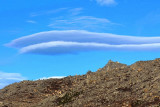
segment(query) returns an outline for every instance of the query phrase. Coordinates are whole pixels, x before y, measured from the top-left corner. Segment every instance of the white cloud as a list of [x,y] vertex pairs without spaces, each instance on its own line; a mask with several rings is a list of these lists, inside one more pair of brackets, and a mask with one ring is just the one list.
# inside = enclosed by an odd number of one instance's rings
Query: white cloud
[[36,12],[31,13],[31,15],[29,16],[33,17],[45,15],[53,14],[61,12],[67,10],[67,8],[57,8],[59,9],[49,10],[48,10]]
[[31,20],[27,20],[28,23],[33,23],[34,24],[38,22]]
[[0,79],[5,79],[12,80],[12,79],[20,81],[26,79],[20,75],[22,74],[16,73],[10,73],[0,72]]
[[129,51],[151,51],[156,50],[154,51],[160,50],[160,37],[144,37],[126,36],[113,34],[107,33],[99,33],[91,32],[80,30],[66,30],[64,31],[54,31],[42,32],[19,38],[10,42],[10,43],[6,45],[8,46],[20,49],[20,53],[26,53],[45,54],[49,55],[62,54],[68,54],[89,51],[108,51],[113,50],[120,51],[118,50]]
[[156,49],[160,50],[160,43],[148,44],[143,44],[131,45],[133,44],[129,45],[128,44],[120,45],[114,45],[99,43],[85,43],[71,42],[67,42],[59,41],[57,42],[50,42],[38,44],[33,45],[26,47],[25,47],[21,49],[20,50],[21,53],[32,53],[52,55],[60,54],[73,53],[73,54],[76,53],[83,51],[89,51],[102,50],[106,51],[113,50],[128,50],[135,51],[140,50],[138,51],[147,50],[158,50]]
[[116,4],[115,0],[96,0],[97,2],[98,3],[102,5],[109,5]]
[[116,24],[114,23],[113,23],[109,20],[105,18],[99,18],[91,16],[73,16],[71,17],[64,17],[56,19],[52,19],[51,23],[48,26],[55,29],[62,30],[62,29],[65,30],[69,30],[67,29],[73,30],[71,29],[82,30],[87,29],[91,31],[94,31],[98,29],[103,30],[101,29],[106,29],[111,26]]
[[72,14],[70,15],[78,15],[82,12],[83,8],[72,8],[74,9],[70,9],[69,12],[70,13]]
[[[79,7],[80,8],[61,8],[53,10],[43,11],[34,13],[33,12],[31,16],[33,17],[38,16],[42,16],[43,14],[46,18],[47,15],[50,15],[58,13],[63,12],[63,15],[59,14],[55,15],[58,17],[52,17],[47,21],[45,22],[48,22],[48,27],[53,28],[55,30],[82,30],[97,31],[110,30],[112,25],[119,25],[115,23],[113,23],[109,20],[105,18],[101,18],[92,16],[82,16],[81,13],[83,12],[83,8]],[[31,23],[35,23],[32,20],[27,22]]]
[[66,77],[64,76],[55,76],[51,77],[46,77],[40,78],[40,80],[49,79],[60,79]]
[[62,15],[67,14],[69,13],[70,15],[74,15],[72,16],[78,15],[82,12],[83,8],[56,8],[58,9],[49,10],[45,10],[31,13],[30,16],[33,17],[46,15],[50,15],[62,12],[64,12],[64,14]]
[[19,82],[26,79],[25,77],[21,76],[21,74],[17,73],[9,73],[1,72],[0,70],[0,89],[5,87],[6,86],[15,82]]

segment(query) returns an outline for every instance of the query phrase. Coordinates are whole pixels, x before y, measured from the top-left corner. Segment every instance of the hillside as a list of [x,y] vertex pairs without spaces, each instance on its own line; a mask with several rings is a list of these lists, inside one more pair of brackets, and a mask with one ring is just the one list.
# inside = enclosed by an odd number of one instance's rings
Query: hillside
[[114,62],[110,60],[103,68],[99,69],[95,72],[88,71],[85,75],[70,76],[60,79],[36,80],[38,81],[23,81],[19,83],[15,83],[8,86],[0,90],[0,107],[160,107],[160,59],[154,59],[156,60],[144,61],[139,61],[129,66],[122,64],[118,62]]

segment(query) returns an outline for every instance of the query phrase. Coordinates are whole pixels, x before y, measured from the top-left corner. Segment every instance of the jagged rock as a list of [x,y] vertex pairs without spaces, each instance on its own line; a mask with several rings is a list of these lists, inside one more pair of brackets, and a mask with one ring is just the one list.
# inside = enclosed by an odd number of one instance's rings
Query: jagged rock
[[124,68],[128,65],[124,64],[122,64],[118,62],[115,62],[111,60],[109,60],[109,62],[100,70],[102,71],[106,71],[104,72],[108,71],[112,71],[113,69]]

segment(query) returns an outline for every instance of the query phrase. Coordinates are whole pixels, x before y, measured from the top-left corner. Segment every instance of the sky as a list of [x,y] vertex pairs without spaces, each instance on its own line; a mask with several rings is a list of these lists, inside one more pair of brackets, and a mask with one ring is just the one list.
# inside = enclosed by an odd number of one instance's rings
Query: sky
[[15,82],[18,82],[24,80],[32,80],[52,78],[60,78],[71,75],[83,75],[89,70],[94,72],[98,69],[103,67],[110,60],[117,61],[129,65],[140,60],[152,60],[160,57],[160,15],[160,0],[44,0],[0,0],[0,38],[1,36],[0,45],[0,88]]

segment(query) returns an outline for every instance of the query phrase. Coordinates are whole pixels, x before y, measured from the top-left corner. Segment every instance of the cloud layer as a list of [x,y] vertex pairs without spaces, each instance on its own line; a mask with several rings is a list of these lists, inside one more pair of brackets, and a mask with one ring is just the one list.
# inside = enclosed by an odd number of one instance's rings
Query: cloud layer
[[22,37],[12,41],[6,45],[12,47],[19,49],[20,53],[26,53],[45,54],[50,55],[71,53],[75,53],[87,51],[108,51],[113,50],[120,51],[118,50],[129,51],[159,51],[160,49],[160,37],[141,37],[129,36],[119,35],[107,33],[99,33],[91,32],[80,30],[67,30],[63,31],[52,31],[42,32]]
[[23,77],[22,78],[21,74],[17,73],[9,73],[1,72],[0,70],[0,89],[4,88],[6,86],[15,82],[17,82],[27,79]]

